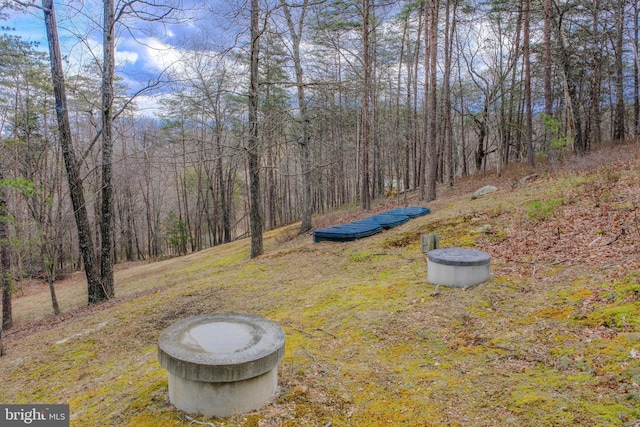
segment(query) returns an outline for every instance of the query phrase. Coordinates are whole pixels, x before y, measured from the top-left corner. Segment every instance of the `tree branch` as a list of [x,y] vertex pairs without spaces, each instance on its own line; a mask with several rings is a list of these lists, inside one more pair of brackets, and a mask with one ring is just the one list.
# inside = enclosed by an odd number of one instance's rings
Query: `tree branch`
[[49,12],[50,10],[51,9],[45,8],[34,3],[26,3],[22,1],[18,0],[10,0],[13,2],[25,8],[33,7],[34,8],[44,11]]

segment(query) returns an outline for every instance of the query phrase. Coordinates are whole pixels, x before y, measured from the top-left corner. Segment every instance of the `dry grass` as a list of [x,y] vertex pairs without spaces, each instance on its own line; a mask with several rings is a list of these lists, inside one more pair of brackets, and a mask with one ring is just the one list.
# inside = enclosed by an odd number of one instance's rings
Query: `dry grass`
[[[156,341],[161,330],[181,317],[213,311],[236,311],[262,315],[281,324],[287,334],[286,355],[279,368],[279,392],[273,401],[254,413],[223,419],[200,420],[215,426],[370,426],[382,425],[537,426],[631,426],[640,424],[640,215],[640,163],[637,146],[627,146],[621,154],[590,156],[559,170],[552,169],[517,189],[510,185],[528,172],[514,169],[502,178],[489,175],[459,182],[454,189],[439,188],[440,199],[428,205],[433,213],[373,237],[350,243],[313,243],[309,235],[297,236],[295,225],[266,233],[265,256],[249,261],[248,241],[240,241],[184,257],[120,270],[116,276],[118,299],[97,308],[69,309],[61,318],[44,317],[48,306],[46,290],[33,291],[16,301],[16,315],[26,319],[4,336],[8,355],[0,359],[0,401],[14,403],[71,403],[72,426],[114,425],[147,426],[195,425],[168,404],[166,372],[156,362]],[[440,288],[438,293],[426,282],[425,263],[420,250],[420,234],[440,232],[442,246],[474,247],[491,253],[494,276],[491,281],[469,290]],[[84,302],[84,284],[80,279],[60,287],[60,300]],[[468,195],[489,182],[499,187],[499,192],[471,201]],[[364,214],[355,209],[335,213],[333,218],[350,219]],[[421,203],[411,194],[410,204]]]

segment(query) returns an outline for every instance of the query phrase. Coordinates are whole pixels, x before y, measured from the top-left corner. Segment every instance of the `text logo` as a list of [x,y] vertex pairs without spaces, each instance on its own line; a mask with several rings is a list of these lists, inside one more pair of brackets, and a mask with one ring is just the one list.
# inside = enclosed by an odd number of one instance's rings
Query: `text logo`
[[47,404],[5,405],[0,405],[0,426],[5,427],[29,426],[42,427],[69,427],[69,405],[59,404],[45,405]]

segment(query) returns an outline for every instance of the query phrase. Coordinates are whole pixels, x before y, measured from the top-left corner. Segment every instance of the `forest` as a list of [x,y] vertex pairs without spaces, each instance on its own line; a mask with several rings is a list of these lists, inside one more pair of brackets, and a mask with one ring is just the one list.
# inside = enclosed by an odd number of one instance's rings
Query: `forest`
[[[83,268],[87,274],[90,304],[113,298],[113,264],[181,255],[251,236],[252,258],[262,254],[262,232],[299,221],[301,234],[313,229],[313,215],[355,205],[369,211],[381,197],[400,197],[408,190],[419,191],[421,200],[435,200],[438,182],[454,186],[458,178],[489,173],[502,174],[511,164],[524,163],[532,172],[540,162],[561,168],[566,157],[640,138],[639,0],[529,0],[507,1],[421,0],[400,2],[364,0],[253,0],[245,4],[221,1],[196,8],[172,1],[32,2],[4,0],[0,10],[0,19],[23,13],[39,18],[49,46],[18,37],[14,29],[3,25],[0,45],[0,240],[2,248],[3,327],[11,326],[11,282],[36,277],[49,283],[55,308],[55,279]],[[149,46],[168,25],[196,25],[198,31],[174,46],[162,45],[156,54],[167,60],[166,66],[134,85],[119,55],[125,36]]]

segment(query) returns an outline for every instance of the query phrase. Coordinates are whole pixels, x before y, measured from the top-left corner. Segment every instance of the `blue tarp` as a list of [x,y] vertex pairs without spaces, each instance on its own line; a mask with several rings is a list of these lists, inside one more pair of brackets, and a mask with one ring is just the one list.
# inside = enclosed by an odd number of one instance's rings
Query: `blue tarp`
[[384,229],[388,229],[397,226],[406,222],[410,220],[410,217],[408,215],[392,214],[387,212],[387,213],[380,214],[369,217],[366,219],[374,221],[380,224]]
[[409,216],[410,218],[414,218],[425,215],[430,213],[430,209],[426,207],[399,207],[386,212],[388,214],[397,214]]
[[338,225],[332,227],[316,230],[313,233],[314,242],[329,241],[350,241],[376,234],[385,229],[391,228],[404,223],[408,221],[412,218],[418,217],[430,213],[430,209],[425,207],[401,207],[346,224]]
[[319,242],[327,240],[332,241],[349,241],[379,233],[383,230],[382,225],[372,221],[370,222],[361,222],[345,224],[323,229],[316,230],[313,232],[314,242]]

